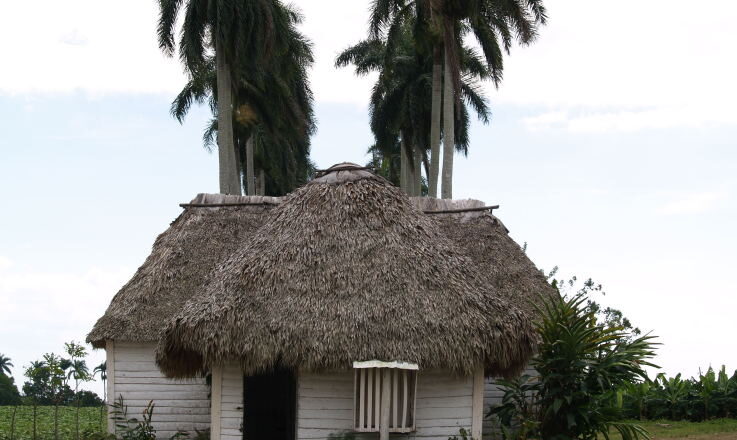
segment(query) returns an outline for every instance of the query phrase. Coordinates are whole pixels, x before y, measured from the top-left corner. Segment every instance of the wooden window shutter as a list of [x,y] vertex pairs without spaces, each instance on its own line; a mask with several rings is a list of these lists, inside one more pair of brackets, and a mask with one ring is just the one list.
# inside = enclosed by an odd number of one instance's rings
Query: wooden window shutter
[[417,366],[413,364],[400,363],[392,362],[369,361],[354,363],[354,429],[358,432],[379,432],[384,373],[385,369],[389,369],[390,410],[389,423],[389,432],[396,433],[407,433],[415,430],[415,405],[417,374]]

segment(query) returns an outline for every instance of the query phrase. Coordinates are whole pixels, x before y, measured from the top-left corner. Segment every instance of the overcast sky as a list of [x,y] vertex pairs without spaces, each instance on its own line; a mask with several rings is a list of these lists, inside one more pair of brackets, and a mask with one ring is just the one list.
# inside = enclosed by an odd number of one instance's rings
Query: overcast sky
[[[502,207],[497,213],[541,269],[560,266],[561,274],[595,278],[608,293],[600,302],[622,309],[638,326],[660,336],[659,364],[670,374],[693,375],[709,365],[737,368],[734,315],[737,304],[736,255],[737,191],[737,61],[735,57],[737,2],[711,0],[708,5],[678,0],[547,0],[550,21],[533,47],[515,48],[505,62],[505,79],[499,91],[488,88],[494,115],[491,125],[473,124],[469,157],[456,159],[455,198],[476,198]],[[201,147],[201,129],[209,116],[206,109],[196,109],[182,126],[168,116],[168,105],[184,81],[179,64],[158,52],[155,31],[157,13],[155,1],[71,0],[42,2],[9,2],[0,17],[0,47],[4,59],[0,80],[0,352],[14,360],[16,381],[21,383],[23,367],[46,351],[61,351],[64,341],[83,339],[115,293],[145,259],[154,240],[180,212],[178,205],[200,192],[217,192],[216,158]],[[368,1],[296,0],[306,17],[303,30],[315,43],[316,62],[311,78],[317,101],[318,132],[313,142],[313,158],[321,168],[345,160],[364,162],[370,141],[366,105],[371,82],[333,68],[335,53],[365,35]],[[90,361],[94,366],[104,359],[100,351]]]

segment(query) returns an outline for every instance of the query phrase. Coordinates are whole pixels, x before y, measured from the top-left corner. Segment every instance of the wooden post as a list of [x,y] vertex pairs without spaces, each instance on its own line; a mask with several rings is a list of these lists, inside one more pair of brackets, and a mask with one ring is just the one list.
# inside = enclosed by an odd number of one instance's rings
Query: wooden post
[[113,340],[106,340],[106,366],[107,384],[108,414],[108,433],[115,434],[115,422],[113,418],[111,405],[115,403],[116,398],[115,393],[115,345]]
[[380,431],[379,440],[389,440],[390,407],[391,383],[391,368],[383,368],[381,395],[381,406]]
[[477,440],[482,438],[483,411],[484,397],[484,369],[482,365],[476,368],[473,377],[472,413],[472,427],[471,434],[473,439]]
[[211,371],[211,429],[210,436],[211,440],[221,440],[221,422],[222,400],[223,366],[214,366]]
[[358,369],[358,376],[360,380],[359,385],[360,392],[358,396],[360,400],[358,405],[359,411],[358,428],[362,429],[366,427],[366,418],[365,397],[366,369]]
[[374,385],[373,382],[375,378],[374,369],[367,369],[367,406],[366,427],[370,429],[373,427],[373,420],[372,409],[374,405],[373,394]]

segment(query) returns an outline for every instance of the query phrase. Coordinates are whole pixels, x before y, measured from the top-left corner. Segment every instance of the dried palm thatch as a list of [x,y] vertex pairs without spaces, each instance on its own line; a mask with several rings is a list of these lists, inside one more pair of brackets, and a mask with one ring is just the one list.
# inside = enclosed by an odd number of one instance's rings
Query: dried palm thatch
[[496,290],[477,269],[472,260],[440,230],[435,222],[412,205],[406,195],[385,180],[352,164],[340,164],[286,197],[284,202],[274,209],[255,237],[240,247],[212,273],[205,291],[192,297],[166,328],[157,347],[157,364],[169,377],[189,377],[228,361],[239,361],[245,375],[277,367],[312,370],[350,367],[352,361],[375,359],[415,362],[423,368],[444,368],[467,374],[482,362],[489,374],[509,376],[525,366],[535,348],[535,336],[528,316]]
[[[473,261],[501,295],[525,311],[532,320],[537,319],[538,311],[534,304],[540,304],[542,298],[556,294],[555,290],[547,281],[543,273],[538,269],[521,248],[509,235],[508,230],[498,218],[487,211],[469,211],[464,213],[432,215],[431,217],[443,233],[461,248],[468,257]],[[476,200],[446,200],[416,197],[411,199],[417,208],[426,212],[472,209],[483,207],[483,202]]]
[[116,294],[106,312],[97,322],[87,337],[87,341],[97,348],[104,348],[106,339],[134,341],[155,341],[168,319],[178,312],[187,300],[200,290],[206,275],[210,272],[231,253],[251,238],[254,231],[263,223],[266,213],[280,199],[265,197],[246,197],[201,194],[191,201],[192,207],[185,210],[155,242],[150,255],[128,283]]

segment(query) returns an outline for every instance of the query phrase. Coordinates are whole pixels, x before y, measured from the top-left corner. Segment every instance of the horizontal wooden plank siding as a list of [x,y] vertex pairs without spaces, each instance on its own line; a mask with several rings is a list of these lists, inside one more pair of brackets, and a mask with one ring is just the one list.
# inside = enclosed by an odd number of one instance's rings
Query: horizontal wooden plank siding
[[220,440],[241,440],[243,435],[241,431],[243,416],[243,375],[241,369],[235,364],[231,364],[223,367],[221,395],[220,418],[220,429],[221,431]]
[[128,416],[139,418],[149,401],[153,401],[155,406],[153,412],[152,423],[156,431],[157,438],[169,438],[178,431],[187,431],[193,434],[195,429],[208,429],[210,425],[210,410],[209,389],[204,379],[174,380],[164,377],[155,364],[154,343],[136,343],[115,341],[113,352],[114,372],[114,395],[109,399],[117,399],[121,394],[128,409]]
[[[416,431],[409,434],[391,434],[389,438],[398,440],[404,439],[444,440],[459,433],[460,428],[464,428],[470,432],[472,421],[472,405],[473,383],[472,377],[454,377],[447,373],[431,371],[419,371],[417,385],[416,416]],[[298,377],[297,394],[297,440],[315,439],[326,440],[329,435],[353,430],[354,398],[353,370],[318,374],[301,372]],[[376,440],[377,433],[362,433],[355,437],[360,440]]]
[[[495,379],[493,378],[485,378],[484,399],[484,414],[482,434],[483,439],[497,438],[500,432],[497,422],[486,417],[489,410],[492,406],[501,404],[504,392],[494,383]],[[524,370],[522,374],[526,374],[534,377],[537,373],[532,367],[529,367]]]

